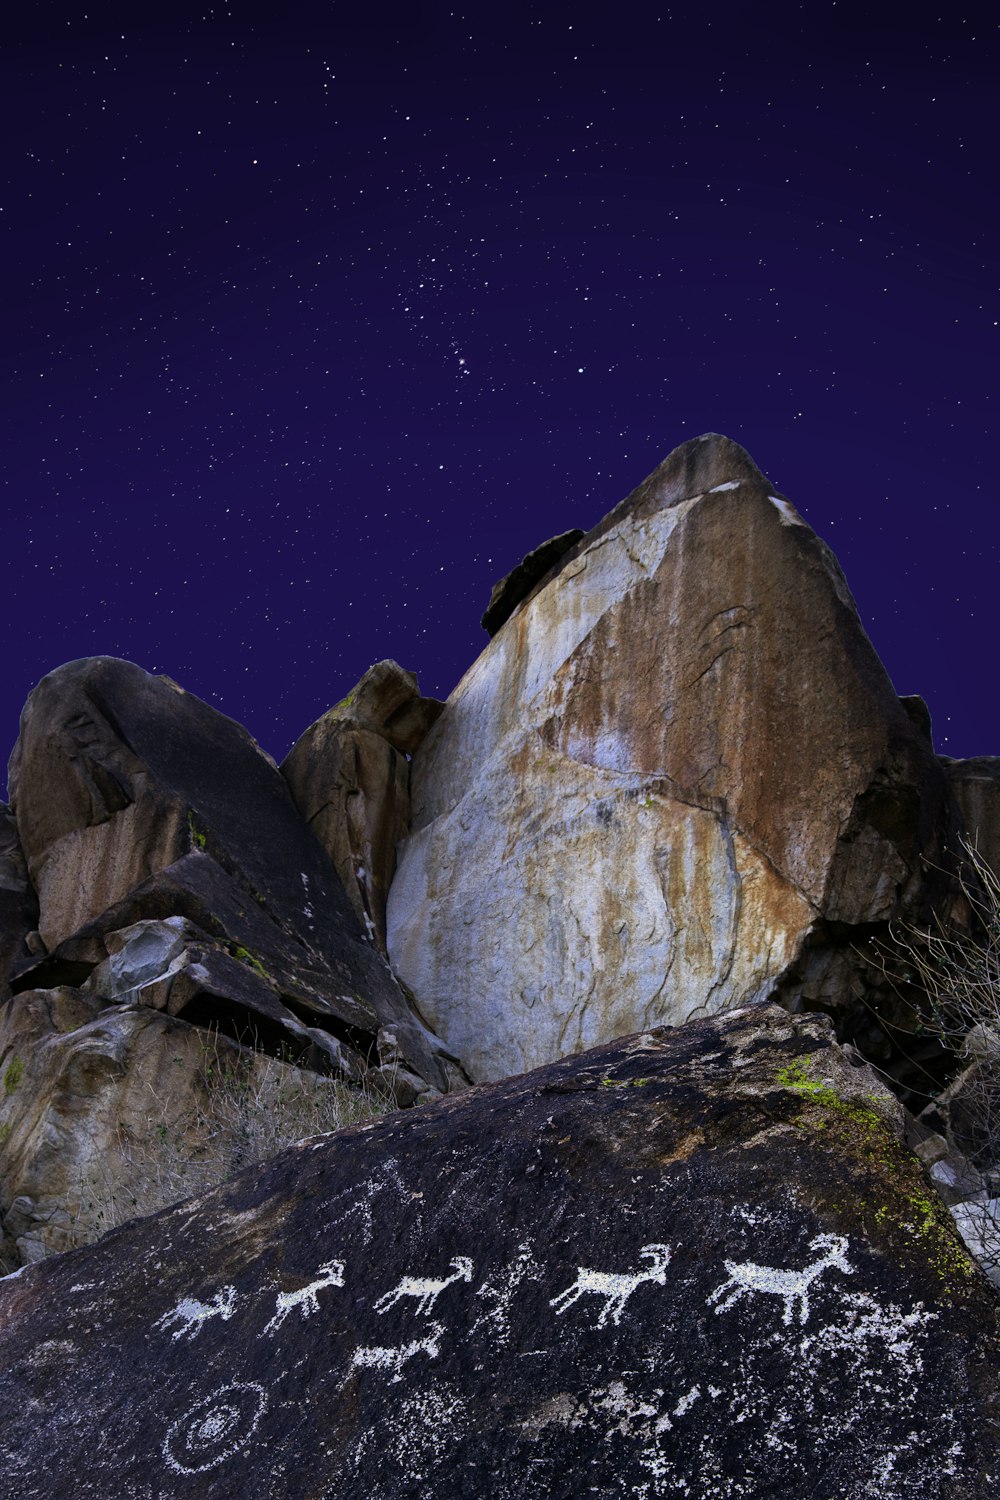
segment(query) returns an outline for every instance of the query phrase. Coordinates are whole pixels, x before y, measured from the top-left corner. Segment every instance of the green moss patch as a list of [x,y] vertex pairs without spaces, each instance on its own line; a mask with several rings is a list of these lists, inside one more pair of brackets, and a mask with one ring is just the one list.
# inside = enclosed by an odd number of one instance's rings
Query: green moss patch
[[848,1154],[864,1171],[867,1182],[866,1196],[835,1207],[858,1213],[867,1234],[874,1240],[889,1229],[897,1240],[901,1236],[938,1276],[946,1296],[952,1297],[973,1274],[975,1264],[965,1249],[945,1205],[925,1180],[919,1164],[898,1140],[880,1113],[859,1101],[844,1099],[829,1082],[814,1076],[806,1059],[799,1058],[777,1071],[777,1082],[802,1098],[804,1107],[796,1123],[800,1129],[824,1133],[831,1146]]

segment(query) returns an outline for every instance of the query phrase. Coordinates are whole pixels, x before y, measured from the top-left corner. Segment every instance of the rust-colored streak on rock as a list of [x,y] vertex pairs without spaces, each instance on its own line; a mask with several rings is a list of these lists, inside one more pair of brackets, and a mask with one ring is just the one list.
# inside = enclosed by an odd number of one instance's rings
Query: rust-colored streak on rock
[[413,832],[403,844],[388,909],[389,954],[428,1017],[478,1079],[500,1076],[630,1029],[762,998],[774,989],[824,915],[844,924],[886,920],[913,891],[922,856],[937,856],[947,796],[930,744],[903,708],[862,628],[837,560],[736,444],[711,434],[681,447],[570,552],[514,613],[458,687],[412,763]]

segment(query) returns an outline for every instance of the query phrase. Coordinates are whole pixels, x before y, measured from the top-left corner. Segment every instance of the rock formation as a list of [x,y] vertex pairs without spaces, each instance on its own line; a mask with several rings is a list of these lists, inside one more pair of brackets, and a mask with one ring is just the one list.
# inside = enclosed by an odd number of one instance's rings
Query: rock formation
[[396,847],[409,829],[409,760],[444,707],[438,700],[420,697],[416,677],[388,659],[373,666],[345,699],[327,712],[302,735],[280,767],[297,806],[331,858],[356,914],[384,955],[385,951],[385,904],[396,865]]
[[36,939],[37,901],[29,879],[12,812],[6,805],[0,803],[0,1005],[9,993],[9,970],[13,964],[27,959],[30,953],[29,940]]
[[850,1066],[821,1017],[797,1018],[767,1007],[622,1040],[531,1074],[300,1146],[208,1195],[0,1282],[0,1470],[17,1500],[240,1495],[241,1500],[398,1500],[403,1495],[529,1500],[688,1494],[695,1500],[836,1495],[839,1500],[983,1500],[997,1485],[997,1304],[898,1138],[899,1106],[867,1069]]
[[833,555],[738,445],[713,433],[680,446],[526,595],[454,692],[411,764],[412,827],[387,904],[389,957],[429,1022],[476,1080],[501,1077],[635,1029],[763,1000],[784,985],[789,996],[832,1009],[850,993],[843,966],[858,970],[850,950],[878,924],[929,901],[924,862],[947,863],[943,839],[953,823],[947,787],[927,734],[899,700],[862,628],[848,587]]
[[996,878],[1000,881],[1000,757],[983,756],[967,759],[940,758],[953,795],[960,809],[968,837]]
[[493,587],[488,605],[481,621],[483,628],[493,637],[518,606],[550,572],[560,564],[568,552],[584,535],[582,530],[576,528],[548,540],[528,553],[516,567]]
[[[159,1126],[170,1133],[203,1089],[205,1053],[221,1037],[257,1049],[404,1102],[461,1083],[461,1075],[414,1011],[358,922],[329,858],[301,817],[277,768],[242,728],[165,678],[153,678],[131,663],[101,658],[67,664],[43,680],[28,699],[9,772],[17,838],[9,815],[0,826],[0,923],[16,1001],[1,1015],[0,1072],[25,1084],[8,1090],[0,1123],[0,1254],[30,1258],[68,1245],[87,1225],[78,1185],[103,1160],[104,1196],[125,1203],[135,1175],[121,1149],[120,1123],[131,1129],[140,1099],[157,1100]],[[405,701],[404,722],[432,711]],[[230,1152],[223,1131],[207,1153]]]
[[122,966],[123,934],[132,930],[147,952],[150,932],[139,923],[182,917],[166,937],[160,976],[148,975],[140,987],[160,985],[152,1002],[188,1019],[213,1020],[225,1031],[245,1031],[300,1055],[316,1050],[347,1076],[360,1076],[374,1052],[379,1028],[391,1029],[412,1070],[439,1088],[446,1086],[446,1072],[384,963],[365,939],[325,853],[304,824],[276,767],[242,728],[164,677],[153,677],[130,663],[100,657],[63,666],[43,680],[28,699],[8,778],[22,846],[39,902],[38,930],[50,953],[16,977],[15,988],[36,987],[44,979],[78,984],[113,952]]

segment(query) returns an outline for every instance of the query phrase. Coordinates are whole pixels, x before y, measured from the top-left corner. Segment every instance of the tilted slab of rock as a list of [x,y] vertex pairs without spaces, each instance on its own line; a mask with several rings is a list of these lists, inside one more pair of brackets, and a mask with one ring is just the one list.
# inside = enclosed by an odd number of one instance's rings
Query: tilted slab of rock
[[549,539],[528,553],[513,570],[493,586],[489,603],[481,621],[482,627],[493,637],[518,606],[545,576],[585,534],[576,528]]
[[412,834],[403,844],[388,904],[388,954],[431,1025],[477,1080],[504,1076],[628,1031],[765,998],[790,970],[821,921],[829,929],[884,921],[920,895],[921,853],[935,858],[948,795],[929,741],[900,702],[865,634],[836,559],[737,444],[713,434],[685,444],[569,552],[558,571],[522,602],[454,692],[411,764]]
[[1000,1480],[995,1433],[1000,1414],[998,1304],[896,1133],[898,1107],[867,1069],[851,1069],[822,1018],[793,1018],[774,1006],[640,1035],[529,1075],[302,1145],[211,1194],[0,1282],[0,1472],[17,1500],[402,1500],[577,1500],[581,1496],[704,1500],[985,1500]]
[[435,1040],[416,1018],[382,958],[366,940],[328,857],[297,811],[279,770],[243,728],[171,681],[111,657],[68,663],[45,678],[28,698],[10,768],[11,793],[24,854],[39,900],[38,932],[50,951],[14,974],[15,990],[64,983],[79,985],[123,947],[122,932],[148,920],[186,918],[177,931],[188,956],[173,952],[145,1000],[193,1020],[216,1024],[232,1034],[255,1034],[268,1045],[327,1054],[327,1063],[356,1076],[374,1056],[378,1033],[385,1030],[412,1083],[447,1089],[449,1079]]
[[330,709],[301,736],[280,767],[298,808],[330,856],[357,915],[371,937],[385,954],[385,902],[396,865],[396,846],[409,829],[409,755],[415,751],[444,707],[438,700],[420,697],[416,677],[388,659],[374,665],[342,702]]

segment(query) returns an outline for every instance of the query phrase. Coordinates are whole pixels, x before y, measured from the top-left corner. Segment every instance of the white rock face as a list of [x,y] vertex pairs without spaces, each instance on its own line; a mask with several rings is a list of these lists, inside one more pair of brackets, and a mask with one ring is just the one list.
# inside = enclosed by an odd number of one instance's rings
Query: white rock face
[[413,833],[402,845],[388,904],[388,947],[393,967],[414,993],[425,1018],[476,1081],[506,1076],[632,1031],[764,999],[796,955],[828,896],[856,921],[889,907],[911,865],[883,829],[863,827],[833,879],[836,847],[893,738],[913,741],[913,731],[864,634],[836,561],[736,444],[715,436],[686,444],[570,553],[563,567],[518,607],[456,689],[412,763]]

